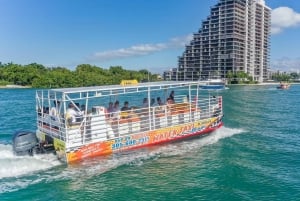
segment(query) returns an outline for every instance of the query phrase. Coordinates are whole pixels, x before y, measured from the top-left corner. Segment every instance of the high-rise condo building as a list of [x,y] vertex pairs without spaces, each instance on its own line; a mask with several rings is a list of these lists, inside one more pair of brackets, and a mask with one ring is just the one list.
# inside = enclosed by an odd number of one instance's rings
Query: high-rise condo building
[[170,80],[195,80],[201,78],[208,78],[212,76],[219,76],[223,78],[230,72],[234,73],[241,72],[248,73],[255,81],[262,82],[267,79],[267,74],[269,67],[270,37],[271,29],[271,9],[265,5],[265,0],[220,0],[217,4],[211,8],[210,15],[202,23],[202,25],[198,32],[193,34],[193,38],[186,47],[183,54],[178,58],[178,68],[171,70],[168,75]]

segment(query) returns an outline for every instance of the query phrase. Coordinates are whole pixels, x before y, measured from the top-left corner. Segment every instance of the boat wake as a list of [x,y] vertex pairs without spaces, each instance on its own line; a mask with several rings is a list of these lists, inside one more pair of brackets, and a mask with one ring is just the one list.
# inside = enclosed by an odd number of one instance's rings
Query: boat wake
[[75,190],[81,186],[88,179],[125,165],[134,166],[141,166],[146,161],[159,159],[161,157],[180,156],[190,152],[198,151],[203,147],[216,143],[221,139],[230,137],[244,132],[244,130],[223,127],[208,135],[201,138],[158,146],[136,150],[123,152],[103,157],[98,157],[84,160],[78,163],[61,168],[53,168],[62,164],[60,163],[53,154],[37,155],[33,157],[27,156],[14,156],[12,150],[12,146],[0,144],[0,182],[0,194],[4,192],[10,192],[25,188],[30,185],[46,181],[48,182],[60,180],[70,180],[71,182],[70,188],[76,188],[72,190]]
[[38,177],[36,174],[37,172],[44,171],[56,166],[61,165],[61,162],[58,161],[56,156],[52,154],[36,155],[32,157],[30,156],[16,156],[13,154],[12,145],[10,144],[0,144],[0,194],[5,192],[9,192],[14,191],[32,184],[39,182]]
[[23,175],[27,175],[31,173],[51,168],[51,167],[56,166],[61,164],[57,159],[55,155],[51,154],[35,155],[33,157],[29,156],[15,156],[13,153],[12,149],[12,145],[6,145],[0,144],[0,179],[8,177],[18,177]]
[[160,156],[162,157],[177,156],[185,155],[188,153],[195,152],[199,152],[199,149],[206,146],[217,143],[219,140],[230,137],[234,135],[243,133],[245,131],[242,129],[235,129],[224,127],[221,128],[208,135],[198,138],[192,140],[188,140],[170,144],[158,147],[154,152]]

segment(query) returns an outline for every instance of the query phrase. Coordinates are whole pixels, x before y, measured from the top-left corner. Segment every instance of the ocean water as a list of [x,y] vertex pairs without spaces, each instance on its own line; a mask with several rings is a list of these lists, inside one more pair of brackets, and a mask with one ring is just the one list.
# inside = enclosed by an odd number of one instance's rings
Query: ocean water
[[89,159],[70,165],[61,164],[53,155],[46,155],[31,157],[17,157],[12,154],[11,137],[14,132],[21,129],[35,130],[35,89],[0,89],[0,200],[134,200],[269,200],[300,200],[300,85],[292,85],[289,90],[279,90],[274,86],[233,86],[228,90],[220,92],[223,96],[224,114],[224,127],[209,135],[196,139],[117,154],[104,157]]

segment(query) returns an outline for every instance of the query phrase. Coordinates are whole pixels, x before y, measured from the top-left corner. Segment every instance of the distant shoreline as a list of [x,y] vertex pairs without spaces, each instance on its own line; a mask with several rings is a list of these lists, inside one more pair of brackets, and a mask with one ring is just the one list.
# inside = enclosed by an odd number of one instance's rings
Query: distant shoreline
[[[254,86],[263,86],[274,85],[278,85],[281,83],[279,82],[263,82],[265,83],[250,84],[227,84],[227,86],[245,86],[249,85]],[[299,85],[300,83],[300,82],[295,82],[291,83],[288,84],[292,85]]]
[[[253,86],[263,86],[274,85],[278,85],[281,83],[279,82],[263,82],[265,83],[249,84],[228,84],[225,86],[248,86],[246,85]],[[27,86],[15,85],[0,85],[0,90],[1,88],[4,89],[10,89],[27,88],[32,88],[31,86]],[[292,83],[288,83],[291,85],[300,85],[300,82],[294,82]]]
[[31,86],[27,86],[15,85],[0,85],[0,88],[5,88],[9,89],[18,88],[31,88]]

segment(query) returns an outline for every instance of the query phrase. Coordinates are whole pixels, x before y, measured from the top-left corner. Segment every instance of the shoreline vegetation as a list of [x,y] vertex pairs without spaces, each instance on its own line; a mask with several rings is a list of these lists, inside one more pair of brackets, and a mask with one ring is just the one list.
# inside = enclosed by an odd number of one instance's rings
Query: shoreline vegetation
[[[264,83],[248,84],[228,84],[225,86],[267,86],[278,85],[281,83],[279,82],[264,82]],[[0,85],[0,89],[22,89],[33,88],[32,86],[28,86],[14,85]],[[300,82],[292,82],[288,84],[295,85],[300,85]]]
[[31,86],[27,86],[15,85],[0,85],[0,88],[6,88],[10,89],[17,88],[33,88]]
[[30,87],[35,88],[59,88],[82,87],[120,84],[122,80],[138,80],[138,82],[153,81],[157,81],[161,80],[161,76],[158,74],[152,73],[146,69],[136,70],[127,70],[120,66],[112,66],[107,69],[88,64],[80,64],[73,70],[63,67],[46,67],[40,64],[34,63],[26,65],[22,65],[11,63],[4,64],[0,62],[0,88],[26,88]]
[[[63,67],[46,67],[40,64],[34,63],[26,65],[22,65],[11,63],[4,64],[0,62],[0,88],[60,88],[83,87],[107,85],[113,85],[120,84],[122,80],[137,80],[138,82],[161,81],[163,77],[159,74],[154,74],[145,69],[137,70],[127,70],[120,66],[112,66],[106,69],[94,65],[86,64],[80,64],[73,70]],[[248,74],[244,72],[233,72],[229,71],[226,76],[229,83],[228,86],[241,85],[260,85],[279,84],[281,81],[293,84],[293,81],[300,81],[300,74],[298,73],[283,74],[279,73],[272,75],[270,82],[262,83],[258,83]]]

